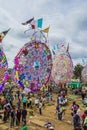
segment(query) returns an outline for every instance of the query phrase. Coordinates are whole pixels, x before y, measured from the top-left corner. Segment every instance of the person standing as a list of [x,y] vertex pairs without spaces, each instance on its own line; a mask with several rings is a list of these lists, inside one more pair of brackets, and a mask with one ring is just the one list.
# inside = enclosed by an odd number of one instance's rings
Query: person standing
[[16,112],[16,125],[20,125],[21,113],[21,111],[19,107],[18,110]]
[[26,107],[27,99],[25,95],[23,98],[23,107],[27,108]]
[[27,103],[27,108],[31,107],[30,106],[30,98],[28,96]]
[[80,117],[77,113],[77,110],[74,110],[74,111],[73,115],[74,113],[73,118],[73,122],[74,130],[81,130]]
[[5,124],[7,120],[7,113],[8,115],[7,111],[8,113],[6,106],[4,109],[4,116],[3,120]]
[[77,113],[80,117],[81,119],[81,112],[80,107],[77,103]]
[[56,109],[58,113],[58,120],[62,120],[62,116],[64,112],[65,115],[65,110],[63,106],[61,106],[57,105]]
[[39,112],[41,116],[42,114],[42,102],[39,102]]
[[84,130],[87,130],[87,111],[85,111],[85,114],[86,116],[84,120],[83,126]]
[[22,100],[18,99],[17,105],[20,110],[21,105],[21,101]]
[[11,121],[10,125],[13,126],[14,126],[15,118],[15,108],[12,108],[11,111]]
[[86,117],[86,114],[85,114],[87,111],[87,110],[83,112],[81,116],[82,122],[82,126],[84,126],[84,121]]
[[22,110],[22,121],[26,121],[27,111],[25,108]]
[[86,93],[82,91],[81,95],[82,99],[82,103],[84,103],[84,100],[86,96]]

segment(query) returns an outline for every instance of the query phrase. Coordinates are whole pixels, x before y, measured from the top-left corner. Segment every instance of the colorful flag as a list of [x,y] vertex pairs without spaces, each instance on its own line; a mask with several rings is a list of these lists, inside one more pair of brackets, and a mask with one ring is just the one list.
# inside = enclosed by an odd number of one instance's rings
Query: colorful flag
[[51,27],[47,27],[49,28],[46,28],[43,30],[42,31],[46,33],[50,32],[49,31],[49,29]]
[[30,24],[32,29],[35,29],[36,27],[37,21],[36,20],[32,20]]
[[33,24],[31,24],[32,29],[35,29],[35,25]]
[[42,24],[43,20],[41,17],[40,19],[31,21],[31,23],[30,24],[32,29],[41,28],[42,28]]
[[53,49],[53,50],[57,50],[58,49],[56,44],[55,46],[54,44]]
[[34,19],[34,17],[30,19],[24,23],[22,23],[22,25],[26,25],[31,23]]
[[0,33],[0,42],[2,42],[2,40],[6,35],[9,31],[10,29],[9,27],[9,29]]
[[42,26],[43,18],[41,18],[37,20],[37,26],[38,28],[42,28]]

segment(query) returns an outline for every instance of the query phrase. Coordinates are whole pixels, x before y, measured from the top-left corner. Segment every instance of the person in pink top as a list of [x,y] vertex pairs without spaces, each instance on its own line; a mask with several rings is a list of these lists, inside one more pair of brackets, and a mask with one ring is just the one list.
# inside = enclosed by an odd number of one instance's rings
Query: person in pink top
[[82,120],[82,127],[84,123],[84,121],[86,117],[87,110],[83,112],[81,116]]

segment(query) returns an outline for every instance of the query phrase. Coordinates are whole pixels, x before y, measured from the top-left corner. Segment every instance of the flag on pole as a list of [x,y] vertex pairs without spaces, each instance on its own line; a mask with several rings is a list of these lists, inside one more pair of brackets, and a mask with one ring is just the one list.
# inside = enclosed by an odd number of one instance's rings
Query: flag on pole
[[38,28],[42,28],[43,18],[41,18],[37,20],[37,26]]
[[10,30],[10,27],[9,29],[0,33],[0,42],[2,42],[2,40]]
[[37,25],[37,21],[36,20],[32,20],[30,24],[32,29],[35,29]]
[[31,23],[34,19],[34,17],[32,18],[27,21],[23,23],[22,24],[22,25],[26,25]]
[[42,30],[44,33],[48,33],[49,32],[49,28],[51,28],[50,27],[46,28]]

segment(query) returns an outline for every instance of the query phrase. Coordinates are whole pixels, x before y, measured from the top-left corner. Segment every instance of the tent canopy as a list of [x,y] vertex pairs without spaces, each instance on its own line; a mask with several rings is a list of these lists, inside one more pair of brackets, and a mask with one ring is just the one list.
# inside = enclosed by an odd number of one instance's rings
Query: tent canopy
[[82,85],[83,84],[79,81],[73,81],[70,83],[70,87],[73,89],[77,89],[81,87]]

